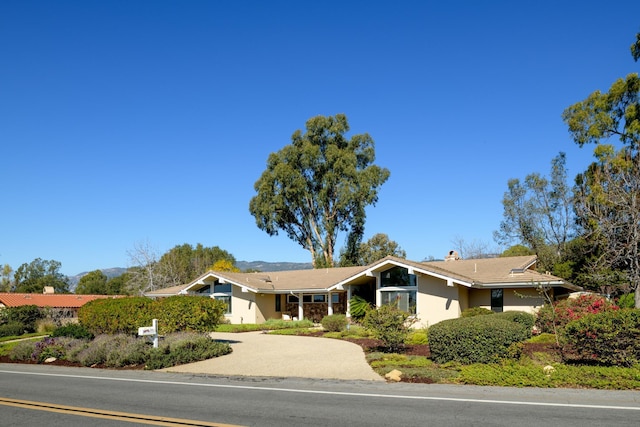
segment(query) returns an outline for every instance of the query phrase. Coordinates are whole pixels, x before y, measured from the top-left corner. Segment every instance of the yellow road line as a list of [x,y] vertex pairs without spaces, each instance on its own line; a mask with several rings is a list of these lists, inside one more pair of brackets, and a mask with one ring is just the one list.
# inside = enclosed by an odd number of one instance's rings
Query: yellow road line
[[192,426],[215,427],[243,427],[237,425],[173,418],[113,411],[95,409],[54,404],[49,403],[5,398],[0,397],[0,405],[10,406],[22,408],[89,417],[122,421],[160,426]]

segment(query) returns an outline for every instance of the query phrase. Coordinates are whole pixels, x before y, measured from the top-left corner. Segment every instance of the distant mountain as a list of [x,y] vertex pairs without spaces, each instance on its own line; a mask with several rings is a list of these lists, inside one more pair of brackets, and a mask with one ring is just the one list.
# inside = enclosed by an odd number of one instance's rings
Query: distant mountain
[[269,272],[280,271],[299,270],[312,269],[313,267],[311,263],[276,262],[254,261],[249,262],[247,261],[239,261],[235,264],[240,270],[245,271],[249,270],[254,271]]
[[[256,271],[267,272],[282,271],[297,270],[312,269],[312,263],[273,262],[257,261],[237,261],[236,266],[242,271]],[[124,268],[114,267],[116,268],[99,269],[109,278],[118,277],[126,272],[128,268]],[[79,280],[90,272],[83,272],[73,276],[68,276],[70,285],[70,290],[74,292]]]

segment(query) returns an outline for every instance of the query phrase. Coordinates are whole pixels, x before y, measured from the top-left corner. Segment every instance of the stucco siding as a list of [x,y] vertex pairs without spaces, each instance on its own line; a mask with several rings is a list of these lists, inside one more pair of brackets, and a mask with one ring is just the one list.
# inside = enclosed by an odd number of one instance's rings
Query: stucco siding
[[[262,323],[270,319],[280,319],[282,316],[282,312],[275,312],[275,299],[276,295],[270,294],[259,294],[255,295],[256,307],[256,323]],[[282,297],[281,295],[277,295],[278,297]]]
[[232,285],[232,301],[231,314],[225,315],[225,317],[231,324],[257,323],[256,313],[257,313],[255,300],[256,298],[256,294],[249,292],[242,292],[240,288]]
[[443,320],[460,317],[460,308],[458,286],[451,287],[447,285],[445,280],[427,276],[419,275],[418,280],[417,311],[418,322],[413,327],[427,327]]
[[[544,300],[535,288],[515,289],[505,288],[503,292],[503,311],[522,311],[534,313],[543,305]],[[470,307],[481,307],[491,309],[491,291],[488,289],[475,289],[470,291]]]

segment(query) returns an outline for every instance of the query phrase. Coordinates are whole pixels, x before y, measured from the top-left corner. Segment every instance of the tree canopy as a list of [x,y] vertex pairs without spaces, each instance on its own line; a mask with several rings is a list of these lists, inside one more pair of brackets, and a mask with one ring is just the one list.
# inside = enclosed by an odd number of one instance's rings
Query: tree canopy
[[[284,231],[288,237],[310,252],[313,266],[333,266],[334,250],[338,233],[345,232],[356,241],[361,238],[365,217],[364,207],[377,203],[379,187],[389,178],[389,170],[373,164],[375,157],[374,140],[367,134],[357,134],[348,139],[345,135],[349,130],[347,118],[343,113],[335,116],[316,116],[306,121],[306,131],[297,130],[291,137],[292,142],[277,152],[269,155],[267,167],[253,187],[257,193],[250,201],[249,211],[255,217],[257,226],[272,236]],[[352,240],[351,247],[356,246]]]
[[218,261],[225,261],[234,267],[236,262],[235,257],[230,253],[216,246],[212,247],[206,247],[199,243],[195,247],[190,244],[177,245],[159,257],[156,250],[148,243],[142,243],[136,245],[130,255],[133,265],[128,271],[127,292],[134,294],[176,285],[187,284],[206,271]]
[[[594,91],[585,100],[568,107],[563,114],[563,118],[574,141],[581,146],[591,143],[597,144],[594,154],[596,159],[587,170],[576,178],[575,207],[577,219],[583,230],[586,244],[591,255],[589,266],[593,277],[603,277],[605,282],[610,282],[624,271],[624,279],[635,292],[635,307],[640,307],[640,114],[640,79],[637,73],[633,73],[613,83],[608,92]],[[635,61],[640,57],[640,32],[630,50]],[[616,136],[623,146],[617,150],[613,145],[601,144]]]
[[551,167],[551,177],[547,178],[537,173],[532,173],[526,176],[523,184],[518,178],[509,179],[508,184],[508,189],[503,198],[503,219],[500,224],[500,229],[494,233],[494,237],[497,242],[503,244],[515,243],[524,245],[532,250],[539,256],[544,268],[551,271],[554,265],[563,256],[567,242],[573,235],[573,196],[572,191],[567,182],[566,170],[565,166],[566,160],[565,153],[561,153],[552,160]]
[[44,260],[38,258],[29,263],[24,263],[15,271],[14,275],[13,292],[24,293],[42,293],[45,286],[49,286],[53,287],[56,293],[69,293],[69,287],[68,278],[60,273],[61,263],[54,260]]
[[352,264],[346,256],[346,251],[341,254],[341,266],[360,265],[368,265],[389,255],[401,258],[406,258],[406,253],[397,242],[390,240],[388,235],[383,233],[377,233],[368,240],[360,244],[357,255],[357,262]]

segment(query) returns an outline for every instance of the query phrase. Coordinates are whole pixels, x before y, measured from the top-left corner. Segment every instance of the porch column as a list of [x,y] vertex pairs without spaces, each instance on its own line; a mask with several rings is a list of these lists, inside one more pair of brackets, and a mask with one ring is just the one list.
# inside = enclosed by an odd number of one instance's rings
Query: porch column
[[346,313],[346,317],[349,318],[351,317],[350,310],[350,302],[352,293],[352,289],[351,285],[348,285],[347,288],[347,294]]
[[328,295],[328,315],[333,315],[332,297],[332,292],[329,292]]
[[298,309],[298,320],[303,320],[304,316],[303,303],[303,294],[301,293],[299,294],[298,295],[299,306]]

